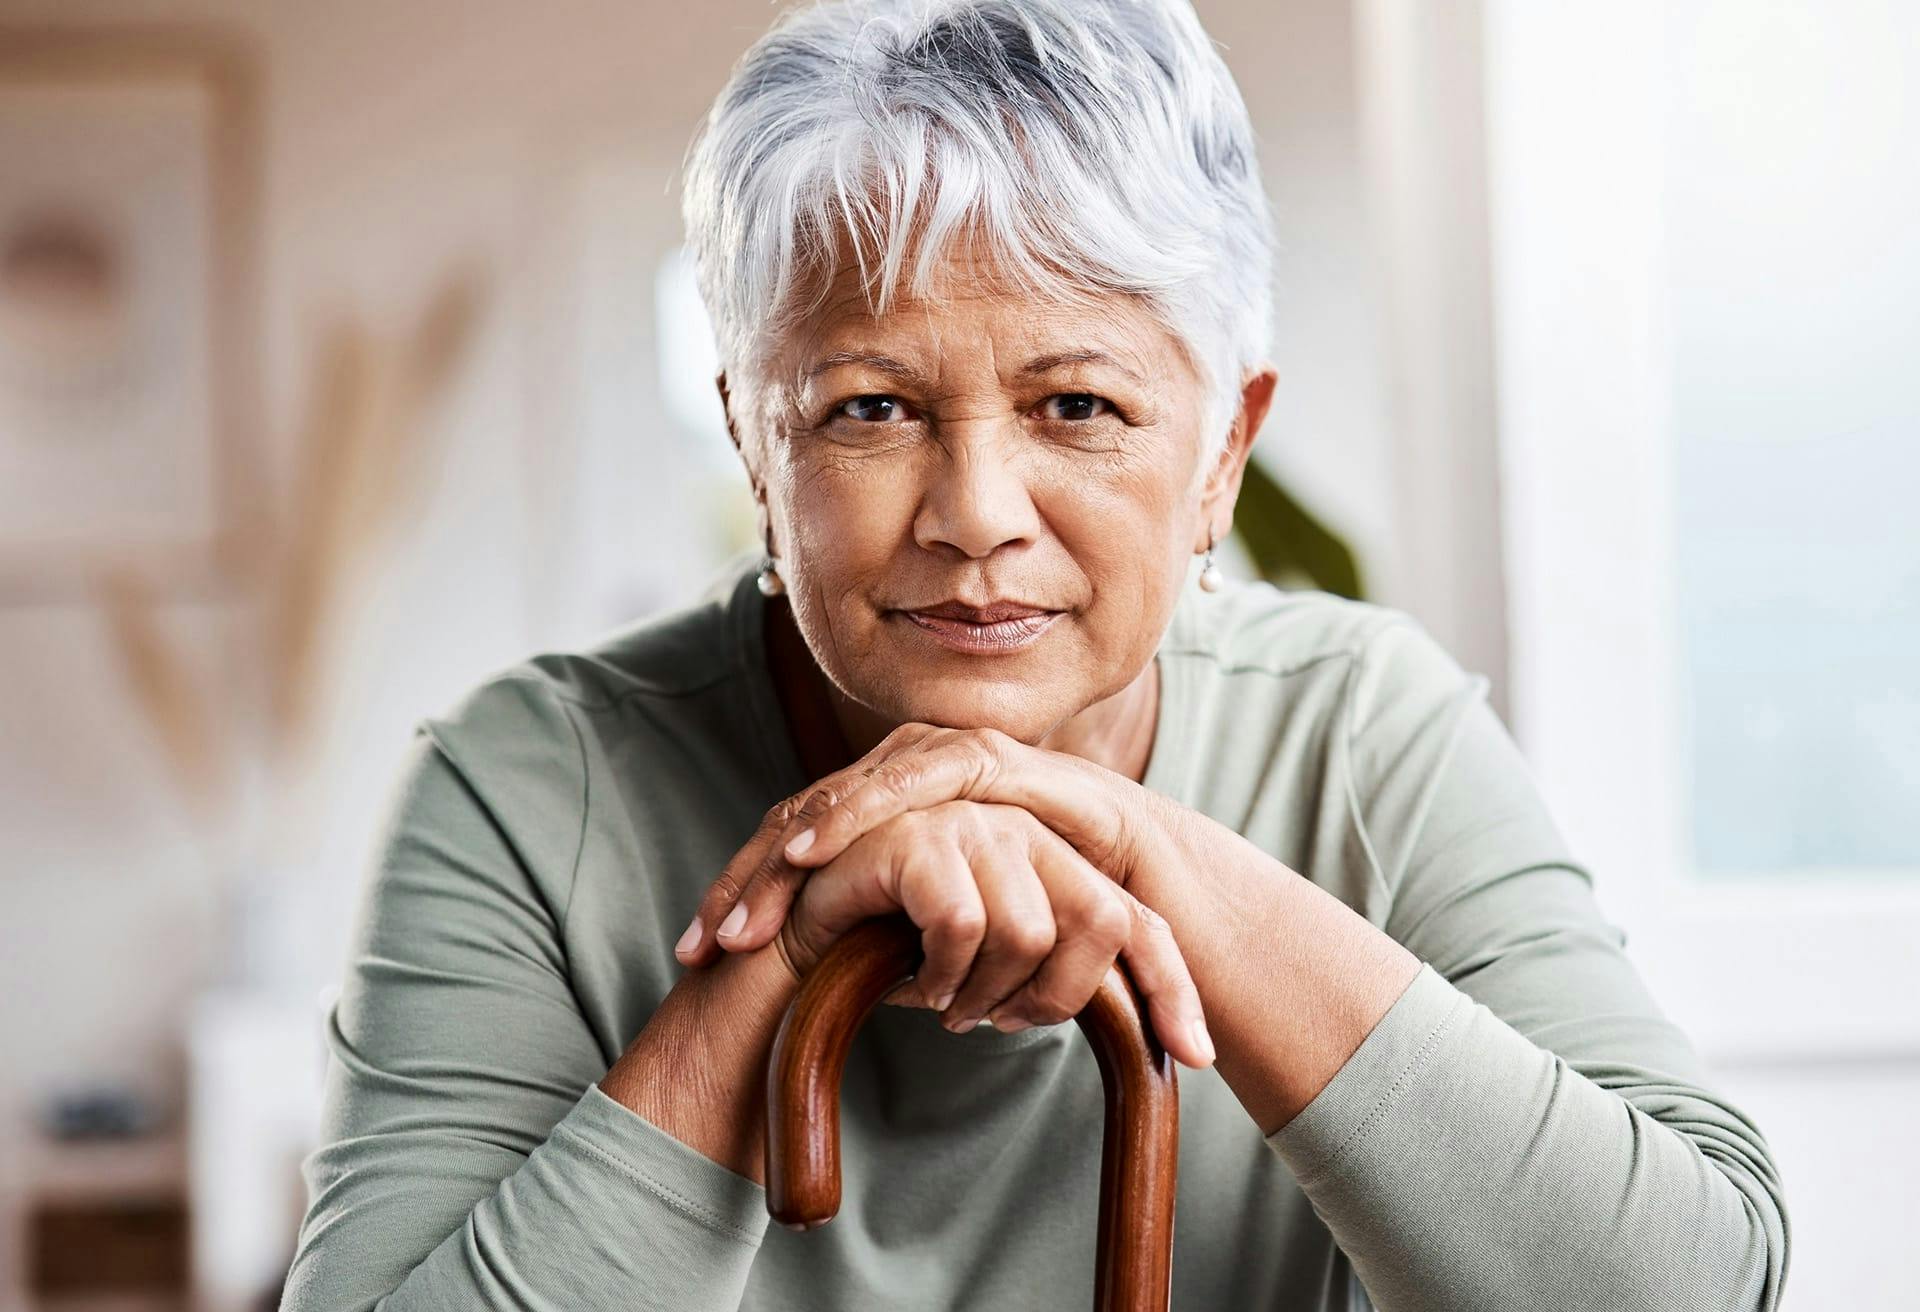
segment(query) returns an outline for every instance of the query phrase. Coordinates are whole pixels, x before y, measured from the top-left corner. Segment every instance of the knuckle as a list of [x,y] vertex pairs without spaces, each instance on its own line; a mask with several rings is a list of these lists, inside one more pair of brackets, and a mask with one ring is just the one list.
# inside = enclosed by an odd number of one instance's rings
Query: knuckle
[[885,827],[890,827],[897,831],[896,837],[900,837],[909,843],[925,843],[932,839],[938,831],[939,822],[944,818],[936,813],[925,810],[907,809],[895,814]]
[[864,783],[886,794],[899,795],[908,791],[915,769],[911,762],[903,758],[897,758],[879,765],[867,774]]
[[1004,949],[1009,955],[1034,958],[1044,957],[1051,952],[1057,940],[1057,928],[1051,920],[1042,921],[1037,918],[1024,918],[1010,921],[999,936]]
[[1170,926],[1163,916],[1152,908],[1136,901],[1127,910],[1140,931],[1150,938],[1158,939],[1171,938]]
[[926,734],[930,726],[923,722],[915,721],[905,721],[898,725],[884,737],[880,746],[897,749],[917,741]]
[[789,820],[815,821],[836,804],[837,799],[832,789],[828,787],[819,787],[810,792],[790,813]]
[[764,853],[746,882],[749,887],[755,884],[768,884],[781,885],[791,882],[800,877],[800,873],[787,865],[781,848],[773,846]]
[[1014,803],[983,803],[983,807],[997,809],[1005,818],[1008,843],[1030,858],[1042,847],[1058,853],[1070,854],[1075,850],[1042,820],[1025,807]]
[[1101,896],[1095,904],[1089,926],[1090,932],[1104,942],[1110,942],[1117,948],[1128,941],[1133,931],[1134,915],[1121,899],[1113,896]]
[[983,773],[997,771],[1008,757],[1014,741],[1012,737],[996,727],[985,726],[971,732],[967,740],[967,747],[977,755],[979,766]]
[[927,929],[944,943],[955,944],[977,943],[984,937],[987,926],[985,912],[977,903],[954,901],[942,906]]
[[1036,1025],[1055,1025],[1071,1019],[1078,1014],[1078,1009],[1049,994],[1035,996],[1023,1011]]
[[939,833],[961,858],[989,849],[996,836],[982,807],[961,799],[950,799],[931,806],[904,812],[902,818],[909,815],[918,817],[930,833]]
[[1026,833],[1022,832],[1031,819],[1029,812],[1015,806],[992,803],[968,805],[960,814],[978,831],[978,847],[985,852],[990,852],[999,863],[1010,868],[1029,870],[1036,880],[1040,877],[1032,858],[1032,845]]
[[769,864],[763,864],[744,884],[743,888],[734,901],[751,905],[766,905],[770,899],[780,899],[789,892],[799,890],[804,872],[793,872],[780,869]]
[[735,901],[744,891],[747,882],[739,878],[732,869],[722,871],[709,888],[705,900],[706,906],[711,907]]
[[991,755],[1000,751],[1001,741],[1007,736],[995,726],[978,726],[963,731],[961,741],[970,749]]

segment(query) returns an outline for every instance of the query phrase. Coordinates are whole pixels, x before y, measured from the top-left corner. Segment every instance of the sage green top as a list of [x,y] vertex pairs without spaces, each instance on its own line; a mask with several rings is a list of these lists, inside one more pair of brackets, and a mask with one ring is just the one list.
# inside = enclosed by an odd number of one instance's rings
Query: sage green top
[[[754,555],[739,554],[695,603],[626,627],[579,651],[540,654],[498,674],[419,727],[360,906],[330,1041],[321,1144],[302,1164],[310,1196],[282,1306],[287,1312],[440,1309],[896,1312],[900,1309],[1073,1309],[1091,1304],[1103,1111],[1099,1072],[1076,1024],[951,1035],[927,1009],[879,1006],[856,1039],[843,1079],[844,1193],[836,1219],[804,1234],[769,1224],[763,1189],[658,1129],[596,1087],[683,970],[671,950],[709,883],[772,805],[808,786],[764,660]],[[1711,1089],[1693,1050],[1650,999],[1484,691],[1413,619],[1396,609],[1252,581],[1202,593],[1190,580],[1159,648],[1163,697],[1145,785],[1232,827],[1405,944],[1426,966],[1332,1081],[1297,1118],[1265,1138],[1216,1072],[1183,1067],[1172,1307],[1223,1309],[1773,1309],[1787,1268],[1787,1222],[1775,1167],[1757,1127]]]

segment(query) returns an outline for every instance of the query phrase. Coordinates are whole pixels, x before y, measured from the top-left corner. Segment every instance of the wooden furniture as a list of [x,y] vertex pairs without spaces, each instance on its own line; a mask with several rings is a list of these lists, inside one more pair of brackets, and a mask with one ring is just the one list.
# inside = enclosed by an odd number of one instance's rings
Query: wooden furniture
[[[912,975],[920,959],[919,930],[908,917],[898,914],[866,922],[836,940],[804,982],[782,1021],[771,1050],[767,1078],[766,1186],[769,1212],[782,1225],[801,1231],[821,1226],[836,1214],[840,1199],[839,1087],[847,1054],[860,1024],[887,994]],[[1165,1312],[1169,1304],[1174,1207],[1178,1159],[1177,1066],[1150,1032],[1137,992],[1117,962],[1088,1006],[1075,1018],[1092,1047],[1104,1082],[1106,1108],[1094,1298],[1095,1312]]]
[[189,1221],[185,1140],[176,1128],[127,1139],[64,1141],[47,1138],[24,1119],[5,1127],[0,1149],[0,1312],[183,1312],[188,1307]]

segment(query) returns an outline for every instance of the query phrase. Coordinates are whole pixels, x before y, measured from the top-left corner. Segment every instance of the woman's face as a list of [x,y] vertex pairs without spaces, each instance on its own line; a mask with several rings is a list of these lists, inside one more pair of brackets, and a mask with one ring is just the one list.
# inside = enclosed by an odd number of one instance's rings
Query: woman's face
[[[986,269],[948,259],[926,302],[898,302],[879,319],[869,314],[853,269],[841,275],[808,323],[791,335],[772,363],[763,404],[746,407],[762,431],[735,434],[764,505],[795,621],[832,684],[886,725],[915,721],[954,727],[990,726],[1037,744],[1071,717],[1127,688],[1151,661],[1195,552],[1207,546],[1209,524],[1224,534],[1257,415],[1211,470],[1201,469],[1203,386],[1174,339],[1130,299],[1117,296],[1095,308],[1036,303],[996,284]],[[976,606],[1010,602],[1057,612],[1044,622],[1015,623],[1017,641],[985,651],[955,649],[993,637],[948,625],[946,642],[910,612],[954,601]]]

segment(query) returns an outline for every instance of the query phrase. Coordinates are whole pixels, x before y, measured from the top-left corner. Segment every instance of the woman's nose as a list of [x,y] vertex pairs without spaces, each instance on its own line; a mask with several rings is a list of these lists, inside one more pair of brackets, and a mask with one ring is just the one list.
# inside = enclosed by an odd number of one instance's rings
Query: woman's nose
[[931,464],[913,529],[920,546],[952,545],[970,558],[983,558],[1005,544],[1036,541],[1040,521],[1022,465],[1013,447],[1018,438],[981,426],[968,433],[946,432],[939,457]]

